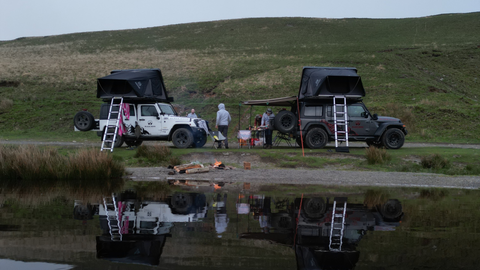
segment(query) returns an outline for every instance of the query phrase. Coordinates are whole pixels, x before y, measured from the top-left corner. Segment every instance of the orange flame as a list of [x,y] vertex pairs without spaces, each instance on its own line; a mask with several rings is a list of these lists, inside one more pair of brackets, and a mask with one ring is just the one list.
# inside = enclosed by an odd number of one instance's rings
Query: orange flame
[[217,161],[215,158],[215,162],[213,167],[217,167],[221,165],[223,163],[221,161]]

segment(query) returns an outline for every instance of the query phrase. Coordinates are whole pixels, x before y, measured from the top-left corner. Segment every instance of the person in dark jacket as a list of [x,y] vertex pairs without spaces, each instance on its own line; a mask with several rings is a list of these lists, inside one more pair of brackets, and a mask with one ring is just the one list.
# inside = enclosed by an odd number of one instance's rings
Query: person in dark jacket
[[275,115],[273,114],[272,109],[268,108],[266,112],[263,114],[262,119],[261,125],[266,127],[265,131],[265,140],[266,140],[264,148],[269,149],[273,148],[272,147],[272,136],[273,130],[271,125],[270,124],[270,123]]
[[[231,117],[228,111],[225,110],[225,105],[221,102],[218,106],[218,108],[216,120],[216,127],[221,134],[225,137],[225,148],[228,149],[228,138],[227,140],[228,128],[229,124],[231,121]],[[219,142],[219,147],[221,147],[221,142]]]

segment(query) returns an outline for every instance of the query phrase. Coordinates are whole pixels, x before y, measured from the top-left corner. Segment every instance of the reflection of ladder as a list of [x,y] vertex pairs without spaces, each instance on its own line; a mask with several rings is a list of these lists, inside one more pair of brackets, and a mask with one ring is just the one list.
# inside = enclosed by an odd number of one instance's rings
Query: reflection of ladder
[[115,142],[119,127],[120,122],[120,118],[122,113],[123,97],[112,97],[107,120],[107,124],[104,131],[102,143],[101,147],[101,151],[107,149],[113,152]]
[[[347,204],[347,198],[339,197],[334,199],[332,214],[329,241],[329,251],[341,251],[342,247],[342,242],[345,226],[345,219]],[[343,201],[343,207],[340,205]],[[339,206],[336,206],[338,202]]]
[[[104,203],[104,207],[106,214],[107,221],[112,241],[122,241],[122,235],[121,220],[120,216],[121,214],[114,195],[113,193],[112,196],[111,201],[104,197],[103,199]],[[113,211],[113,213],[110,213],[109,210]]]
[[[349,152],[348,143],[348,122],[347,103],[346,96],[333,96],[333,115],[334,119],[335,137],[335,144],[336,152]],[[345,142],[347,144],[343,147],[339,146],[339,143]],[[337,106],[341,110],[337,112]],[[338,117],[337,119],[337,114],[344,117]],[[337,100],[340,102],[337,105]]]

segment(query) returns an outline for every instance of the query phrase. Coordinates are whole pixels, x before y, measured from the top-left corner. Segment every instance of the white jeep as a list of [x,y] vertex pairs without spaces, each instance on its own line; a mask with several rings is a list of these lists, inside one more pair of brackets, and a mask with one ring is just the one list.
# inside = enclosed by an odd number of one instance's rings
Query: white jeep
[[108,75],[97,80],[97,97],[108,103],[101,104],[100,119],[95,119],[89,111],[78,111],[74,117],[75,131],[96,131],[103,141],[105,131],[112,133],[111,119],[117,119],[118,110],[110,110],[111,104],[122,106],[122,114],[118,126],[120,131],[116,137],[114,147],[120,147],[124,142],[129,146],[138,146],[144,141],[149,140],[172,141],[177,148],[198,147],[203,147],[207,139],[207,134],[204,128],[199,127],[200,118],[179,117],[170,102],[174,99],[167,96],[160,69],[138,69],[134,70],[117,70]]

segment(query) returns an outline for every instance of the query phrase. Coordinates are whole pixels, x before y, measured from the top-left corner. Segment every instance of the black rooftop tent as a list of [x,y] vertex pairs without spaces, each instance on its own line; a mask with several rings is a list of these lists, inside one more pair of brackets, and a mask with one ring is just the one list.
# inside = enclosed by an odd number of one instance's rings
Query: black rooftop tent
[[163,102],[173,101],[173,99],[169,98],[166,91],[160,69],[132,69],[128,70],[113,70],[110,75],[97,79],[97,98],[110,99],[113,97],[125,97],[123,99],[143,101],[165,101]]
[[359,98],[365,96],[365,91],[359,75],[358,77],[356,68],[340,67],[303,67],[302,76],[298,97],[300,99],[320,97],[331,97],[335,95],[344,95],[353,98]]

